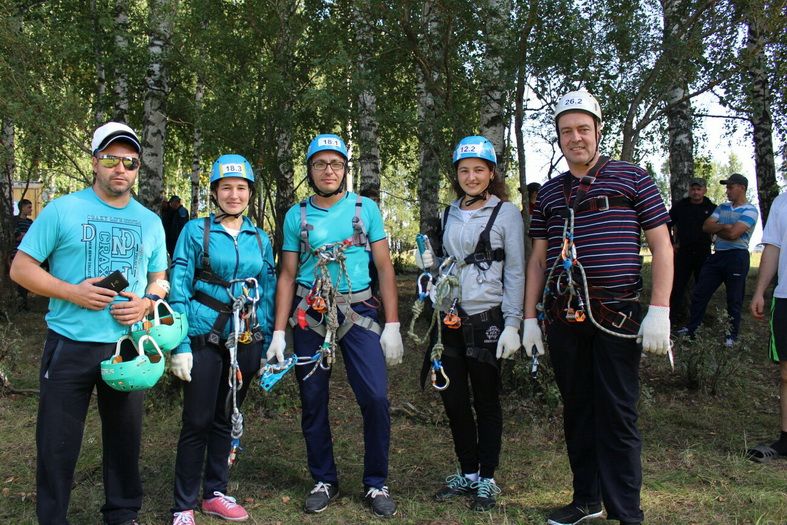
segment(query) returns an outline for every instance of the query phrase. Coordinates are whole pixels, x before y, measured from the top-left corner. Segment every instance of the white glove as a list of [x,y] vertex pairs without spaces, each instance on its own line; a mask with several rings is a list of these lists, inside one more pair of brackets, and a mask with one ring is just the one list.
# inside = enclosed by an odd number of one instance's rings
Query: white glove
[[535,347],[538,356],[543,356],[545,352],[543,342],[543,337],[538,322],[536,318],[525,318],[522,337],[522,344],[528,357],[533,357],[533,347]]
[[513,326],[506,326],[499,338],[497,346],[496,355],[497,359],[512,359],[514,354],[521,346],[518,329]]
[[178,378],[186,382],[191,382],[191,372],[193,364],[193,356],[191,352],[182,352],[184,353],[173,354],[171,358],[170,367],[171,373]]
[[643,351],[653,353],[659,355],[666,355],[670,347],[670,321],[669,316],[670,308],[665,306],[660,306],[650,305],[647,313],[641,323],[638,335],[637,341],[642,343],[642,347]]
[[434,256],[431,251],[427,249],[421,254],[417,248],[415,251],[415,257],[416,265],[422,270],[430,268],[434,265]]
[[385,326],[381,335],[380,342],[385,358],[387,366],[394,366],[402,363],[403,347],[402,338],[400,334],[400,322],[388,322]]
[[266,358],[268,362],[273,361],[275,359],[278,364],[282,364],[285,360],[284,356],[284,352],[286,348],[285,331],[283,330],[275,330],[272,334],[271,342],[266,353]]

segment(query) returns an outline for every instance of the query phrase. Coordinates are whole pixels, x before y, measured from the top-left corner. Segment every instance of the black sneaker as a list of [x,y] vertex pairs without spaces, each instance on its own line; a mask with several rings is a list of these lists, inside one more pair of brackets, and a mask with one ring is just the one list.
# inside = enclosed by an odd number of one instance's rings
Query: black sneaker
[[586,520],[602,517],[603,513],[602,505],[600,503],[585,505],[580,505],[573,502],[572,503],[554,511],[548,516],[547,525],[575,525]]
[[331,501],[338,496],[339,492],[338,486],[328,483],[318,482],[310,492],[306,499],[304,507],[305,512],[310,513],[319,513],[325,510]]
[[475,491],[470,506],[472,510],[482,512],[491,510],[496,504],[495,496],[500,494],[501,490],[496,484],[493,478],[479,478],[478,482],[474,482],[471,486]]
[[434,494],[434,499],[439,502],[447,501],[459,496],[464,496],[472,494],[471,481],[458,470],[456,474],[449,476],[445,480],[445,484],[438,492]]
[[380,489],[368,487],[364,497],[365,504],[369,505],[374,515],[378,517],[391,517],[395,515],[397,508],[396,504],[390,496],[388,490],[388,486],[384,486]]

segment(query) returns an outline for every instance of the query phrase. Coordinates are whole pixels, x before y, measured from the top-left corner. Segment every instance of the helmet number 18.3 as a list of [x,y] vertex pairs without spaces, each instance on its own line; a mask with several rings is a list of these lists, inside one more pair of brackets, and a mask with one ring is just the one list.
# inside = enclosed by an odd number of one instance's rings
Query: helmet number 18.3
[[221,171],[223,174],[232,173],[244,173],[244,165],[237,163],[232,163],[228,164],[221,164]]

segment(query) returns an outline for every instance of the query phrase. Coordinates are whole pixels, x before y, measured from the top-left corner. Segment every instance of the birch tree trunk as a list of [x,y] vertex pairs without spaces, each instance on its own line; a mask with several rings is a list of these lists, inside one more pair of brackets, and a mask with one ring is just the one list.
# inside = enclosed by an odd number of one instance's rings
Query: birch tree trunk
[[767,220],[772,202],[779,194],[779,186],[776,180],[774,152],[772,136],[773,132],[773,121],[771,111],[771,96],[765,54],[765,36],[761,26],[762,22],[759,17],[765,16],[765,11],[748,12],[748,36],[747,47],[750,53],[750,61],[748,65],[748,72],[750,81],[749,92],[751,111],[749,118],[752,125],[752,133],[754,146],[755,168],[761,217],[764,224]]
[[139,174],[139,201],[153,211],[158,211],[162,200],[163,164],[163,154],[167,124],[166,104],[167,84],[166,54],[171,34],[172,22],[177,4],[177,0],[149,0],[150,16],[149,43],[148,48],[149,66],[145,81],[147,88],[144,101],[144,120],[142,138],[141,168]]
[[114,99],[113,120],[123,122],[127,122],[129,106],[128,95],[128,77],[127,73],[128,67],[128,37],[127,39],[129,21],[127,0],[116,0],[114,22],[115,26],[114,35],[114,44],[115,50],[113,64],[113,82]]
[[[283,241],[283,223],[286,212],[295,201],[293,156],[292,151],[292,139],[290,128],[282,126],[278,128],[276,134],[276,157],[277,161],[276,186],[277,190],[274,204],[275,210],[276,227],[274,233],[274,252],[279,254]],[[284,108],[287,112],[291,109],[291,105],[289,101]]]
[[369,0],[361,0],[353,6],[353,16],[358,49],[356,66],[361,83],[361,88],[357,100],[358,144],[360,151],[359,159],[360,173],[359,194],[373,199],[376,203],[380,203],[381,167],[378,130],[379,126],[376,118],[377,104],[376,96],[371,87],[369,62],[370,58],[370,53],[374,45],[374,37],[370,28],[372,9]]
[[201,79],[198,79],[196,85],[194,101],[195,101],[195,112],[196,116],[194,125],[192,151],[192,169],[190,178],[191,184],[191,200],[190,217],[195,219],[198,215],[200,202],[200,176],[202,172],[201,166],[202,144],[202,121],[201,117],[202,111],[202,101],[204,94],[205,86]]
[[5,118],[2,122],[2,128],[0,132],[0,168],[2,172],[0,176],[0,225],[0,254],[3,273],[0,277],[0,304],[11,304],[8,300],[13,295],[13,287],[11,281],[7,278],[9,270],[9,255],[13,246],[14,215],[13,210],[13,182],[15,178],[15,135],[13,119]]
[[94,55],[96,74],[96,101],[94,109],[94,119],[97,126],[105,123],[107,119],[106,104],[106,76],[105,67],[101,43],[102,43],[100,23],[100,19],[96,4],[96,0],[91,0],[90,7],[93,21]]
[[486,22],[486,51],[479,77],[481,102],[479,132],[493,143],[498,161],[495,172],[498,177],[505,177],[507,162],[505,135],[509,120],[507,111],[510,83],[506,80],[512,76],[503,70],[503,59],[506,50],[510,45],[510,36],[508,30],[508,23],[511,6],[510,0],[486,0],[482,8]]
[[[680,40],[679,23],[682,17],[679,7],[679,2],[664,2],[663,17],[664,21],[663,42],[664,53],[669,57],[670,68],[673,72],[671,84],[665,95],[667,106],[666,115],[668,124],[669,158],[671,197],[673,204],[684,197],[688,192],[690,180],[694,175],[694,166],[693,115],[691,102],[687,97],[689,80],[688,65],[681,55],[673,47],[673,43]],[[690,46],[681,46],[682,51]]]
[[[430,88],[440,82],[440,73],[436,66],[440,61],[440,41],[436,36],[438,32],[438,16],[436,12],[436,4],[431,0],[426,0],[423,5],[424,29],[422,40],[434,44],[428,48],[430,54],[427,72],[422,68],[417,68],[417,93],[418,99],[417,116],[420,130],[419,139],[419,181],[420,231],[428,235],[435,249],[439,251],[442,246],[439,204],[440,170],[438,139],[439,133],[435,97]],[[427,73],[431,78],[426,78]]]

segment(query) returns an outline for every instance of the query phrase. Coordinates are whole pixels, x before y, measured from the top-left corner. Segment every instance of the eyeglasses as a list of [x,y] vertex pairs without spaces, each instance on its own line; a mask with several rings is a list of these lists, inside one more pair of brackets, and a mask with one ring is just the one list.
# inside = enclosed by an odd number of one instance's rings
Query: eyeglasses
[[334,172],[343,172],[346,166],[346,162],[336,160],[329,163],[324,161],[319,160],[312,163],[311,166],[315,171],[321,172],[327,170],[328,166],[330,166]]
[[121,161],[125,169],[132,171],[138,169],[140,165],[140,161],[137,157],[119,156],[104,154],[97,157],[100,165],[106,168],[115,168]]

